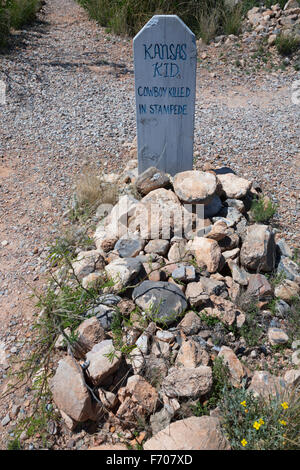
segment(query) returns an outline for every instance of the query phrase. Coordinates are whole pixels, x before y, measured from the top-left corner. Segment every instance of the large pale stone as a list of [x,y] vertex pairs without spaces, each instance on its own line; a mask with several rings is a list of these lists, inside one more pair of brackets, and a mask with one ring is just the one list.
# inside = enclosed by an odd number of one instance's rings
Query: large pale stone
[[255,371],[251,381],[251,386],[247,389],[252,392],[256,397],[259,396],[266,398],[277,396],[279,398],[286,390],[287,385],[284,379],[272,375],[267,371]]
[[193,416],[170,424],[167,428],[159,432],[144,444],[144,450],[172,450],[176,451],[181,450],[189,451],[194,450],[230,450],[230,445],[222,433],[220,423],[217,418],[207,416],[197,417]]
[[121,288],[137,281],[141,276],[146,275],[143,265],[139,259],[133,258],[123,258],[121,259],[117,259],[108,264],[105,268],[107,275],[113,280],[115,289]]
[[179,227],[182,234],[182,208],[179,200],[173,191],[162,188],[150,192],[141,200],[136,208],[135,215],[130,222],[129,227],[130,231],[133,232],[138,231],[141,238],[151,240],[159,239],[161,238],[167,240],[171,239],[173,227]]
[[104,219],[106,220],[100,222],[97,227],[94,235],[94,239],[97,249],[102,249],[105,251],[109,251],[114,245],[119,238],[129,235],[128,227],[130,218],[134,216],[136,207],[140,202],[131,196],[125,195],[119,198],[119,201],[112,209],[109,215]]
[[188,243],[189,247],[191,251],[194,255],[196,259],[197,264],[201,267],[206,267],[209,272],[213,273],[217,271],[220,263],[221,257],[221,250],[218,244],[215,240],[209,239],[202,237],[196,237],[193,241]]
[[119,352],[115,350],[112,340],[105,340],[93,346],[92,350],[87,353],[86,357],[87,361],[90,361],[89,369],[89,374],[91,379],[95,385],[99,385],[104,382],[106,378],[113,374],[117,369],[121,361],[121,356]]
[[225,194],[227,198],[241,199],[241,198],[245,197],[252,184],[252,182],[238,176],[232,173],[225,174],[218,174],[218,179],[222,185],[222,189]]
[[212,199],[216,192],[217,186],[217,181],[216,177],[213,173],[207,172],[198,171],[194,170],[195,171],[187,171],[180,173],[176,174],[174,178],[174,190],[179,199],[184,203],[194,203],[205,204],[209,203]]
[[177,398],[184,397],[197,398],[209,392],[212,386],[212,371],[210,367],[206,366],[198,366],[200,367],[187,369],[181,368],[173,368],[169,370],[169,374],[164,380],[162,384],[162,392],[170,398]]
[[275,266],[276,245],[274,239],[274,235],[271,229],[265,225],[255,224],[249,227],[248,226],[247,234],[241,248],[240,256],[241,264],[245,267],[252,270],[259,270],[264,272],[268,272],[273,270]]
[[50,383],[50,388],[53,395],[53,399],[58,408],[75,421],[82,422],[93,418],[94,414],[91,397],[85,384],[82,372],[79,364],[69,356],[64,357],[66,358],[60,360],[55,374]]

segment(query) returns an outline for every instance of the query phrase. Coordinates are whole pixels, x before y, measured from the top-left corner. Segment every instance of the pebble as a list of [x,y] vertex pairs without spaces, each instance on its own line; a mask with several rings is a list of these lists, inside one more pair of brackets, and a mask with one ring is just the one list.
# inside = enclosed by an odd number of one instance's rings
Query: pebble
[[9,414],[7,414],[2,420],[1,422],[2,426],[6,426],[11,420]]

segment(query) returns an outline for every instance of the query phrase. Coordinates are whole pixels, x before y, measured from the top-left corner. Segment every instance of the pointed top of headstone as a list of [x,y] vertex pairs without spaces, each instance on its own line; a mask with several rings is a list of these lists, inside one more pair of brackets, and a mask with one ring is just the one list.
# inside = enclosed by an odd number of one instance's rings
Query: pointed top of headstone
[[160,23],[168,21],[167,22],[170,24],[174,23],[181,24],[181,26],[185,29],[195,38],[194,34],[191,30],[181,19],[181,18],[176,15],[154,15],[144,26],[136,35],[133,40],[134,41],[142,34],[144,30],[149,28],[156,27],[161,27]]

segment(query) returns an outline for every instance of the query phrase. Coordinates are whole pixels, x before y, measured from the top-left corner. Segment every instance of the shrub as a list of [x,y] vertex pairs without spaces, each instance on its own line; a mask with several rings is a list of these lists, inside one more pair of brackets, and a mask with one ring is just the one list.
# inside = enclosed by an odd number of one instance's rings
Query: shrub
[[88,168],[83,173],[77,182],[76,187],[76,196],[77,202],[81,210],[85,212],[89,216],[93,213],[100,204],[114,204],[117,202],[118,190],[118,186],[106,183],[100,178],[95,174],[95,170]]
[[89,12],[90,16],[98,21],[99,25],[107,27],[117,34],[122,34],[134,36],[154,14],[177,14],[192,30],[197,36],[201,36],[206,43],[217,34],[238,34],[240,31],[241,24],[244,13],[240,7],[228,8],[225,4],[224,0],[205,0],[201,1],[187,0],[186,1],[174,0],[78,0]]
[[11,28],[18,29],[25,25],[31,23],[35,18],[37,13],[41,7],[41,0],[3,0],[0,9],[0,47],[5,46]]
[[292,36],[288,36],[286,35],[280,34],[277,38],[275,43],[278,51],[282,56],[290,56],[300,48],[300,40]]
[[223,10],[222,15],[222,20],[223,30],[226,35],[228,35],[232,34],[237,36],[241,33],[243,17],[242,8],[239,4],[237,6],[231,9],[229,8]]
[[258,199],[254,199],[252,203],[251,210],[251,214],[253,218],[256,223],[264,223],[269,221],[275,214],[277,210],[277,205],[272,202],[268,197],[264,196],[260,196]]

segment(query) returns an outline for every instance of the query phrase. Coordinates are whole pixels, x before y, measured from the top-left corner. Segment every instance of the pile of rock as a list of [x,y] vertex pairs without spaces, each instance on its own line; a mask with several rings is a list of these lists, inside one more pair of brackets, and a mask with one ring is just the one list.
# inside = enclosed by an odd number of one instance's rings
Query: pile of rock
[[[289,371],[286,378],[275,377],[263,371],[252,375],[237,356],[246,350],[245,341],[237,340],[231,330],[239,331],[247,320],[246,312],[237,301],[242,297],[255,298],[263,311],[274,296],[282,298],[277,307],[284,316],[289,310],[289,301],[299,293],[300,274],[297,265],[291,258],[292,252],[283,240],[277,241],[270,226],[251,223],[251,199],[258,194],[254,183],[236,175],[230,169],[182,172],[173,178],[154,168],[150,168],[139,176],[131,161],[123,177],[124,185],[119,201],[98,224],[94,237],[96,249],[80,253],[73,264],[74,274],[84,287],[92,286],[105,276],[113,281],[113,286],[102,289],[96,304],[85,313],[87,318],[77,329],[77,343],[73,357],[67,356],[61,359],[51,385],[54,400],[69,427],[73,429],[76,424],[90,419],[96,421],[105,415],[108,423],[114,423],[114,429],[134,429],[138,420],[149,422],[154,436],[145,444],[145,449],[226,449],[230,446],[222,434],[219,421],[216,417],[178,419],[180,407],[187,400],[196,401],[209,395],[212,387],[212,362],[218,354],[228,366],[232,384],[237,388],[246,383],[256,393],[274,393],[277,384],[283,389],[299,381],[299,371]],[[123,341],[131,350],[125,357],[113,343],[112,323],[116,312],[126,321],[123,325]],[[264,341],[266,345],[285,344],[289,339],[283,329],[269,322]],[[265,273],[284,272],[284,279],[274,290]],[[116,175],[108,175],[107,180],[116,181]],[[56,347],[61,348],[63,344],[59,340]],[[186,432],[187,425],[192,432]]]
[[258,33],[264,33],[268,35],[268,42],[269,46],[273,46],[275,44],[277,36],[281,34],[294,37],[300,41],[300,3],[296,0],[289,0],[286,4],[283,10],[281,8],[279,4],[273,5],[269,9],[262,7],[255,7],[248,11],[246,25],[251,27]]

